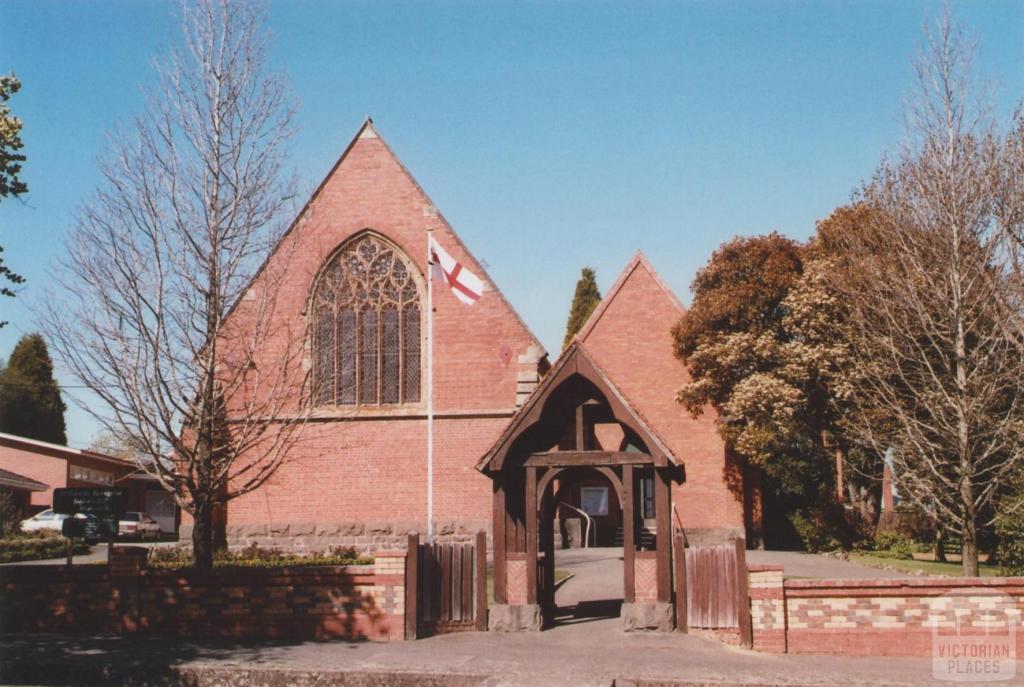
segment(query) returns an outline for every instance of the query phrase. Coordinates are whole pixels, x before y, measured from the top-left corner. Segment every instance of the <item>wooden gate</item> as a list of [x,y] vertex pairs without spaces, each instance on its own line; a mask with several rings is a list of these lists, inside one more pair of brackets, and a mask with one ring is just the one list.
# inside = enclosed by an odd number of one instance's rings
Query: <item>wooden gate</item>
[[[677,535],[677,541],[674,550],[677,557],[676,568],[677,623],[679,630],[685,632],[690,628],[718,630],[737,629],[743,646],[750,647],[752,638],[749,601],[748,573],[745,558],[745,541],[739,538],[731,544],[683,548],[681,535]],[[680,565],[684,559],[686,565]]]
[[486,544],[486,534],[479,531],[473,544],[420,544],[418,535],[409,535],[407,558],[406,593],[406,637],[410,639],[446,633],[487,629]]

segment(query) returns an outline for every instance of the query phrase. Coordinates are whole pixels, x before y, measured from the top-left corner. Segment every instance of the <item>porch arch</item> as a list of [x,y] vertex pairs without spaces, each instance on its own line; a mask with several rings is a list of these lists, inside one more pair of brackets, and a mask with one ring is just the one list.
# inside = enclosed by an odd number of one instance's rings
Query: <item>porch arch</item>
[[[493,481],[495,610],[499,616],[505,607],[521,609],[511,615],[535,619],[519,629],[532,629],[553,611],[554,536],[552,528],[539,529],[539,523],[553,506],[547,495],[554,480],[573,468],[588,468],[606,477],[615,491],[623,512],[624,618],[638,605],[671,605],[671,480],[682,478],[682,465],[601,370],[578,342],[572,343],[477,467]],[[639,468],[654,473],[656,527],[654,556],[636,556],[637,518],[636,473]],[[619,433],[613,447],[605,447],[601,442],[602,427]],[[636,570],[642,567],[644,588],[638,590]],[[653,589],[650,582],[652,564],[655,568]]]

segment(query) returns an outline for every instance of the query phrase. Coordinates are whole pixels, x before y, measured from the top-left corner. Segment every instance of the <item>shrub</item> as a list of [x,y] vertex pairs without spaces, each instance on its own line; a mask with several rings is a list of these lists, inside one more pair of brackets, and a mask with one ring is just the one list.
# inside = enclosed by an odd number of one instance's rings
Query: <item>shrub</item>
[[20,518],[21,514],[11,493],[6,491],[0,491],[0,537],[6,538],[20,531]]
[[804,550],[814,553],[815,552],[830,551],[842,548],[840,540],[835,537],[823,520],[820,511],[812,511],[807,513],[799,512],[789,513],[788,518]]
[[1019,509],[1015,512],[1003,515],[996,520],[995,530],[998,537],[998,544],[996,553],[999,564],[1001,575],[1018,576],[1024,575],[1024,509]]
[[[43,531],[13,535],[0,540],[0,563],[6,563],[31,560],[40,560],[60,558],[66,556],[67,540],[57,533]],[[73,553],[78,554],[89,553],[89,547],[85,543],[76,540],[73,549]]]
[[860,545],[870,537],[867,533],[870,527],[856,509],[849,509],[838,503],[831,503],[824,506],[814,507],[788,514],[789,521],[803,549],[809,552],[817,552],[841,550],[848,550]]
[[[215,554],[214,568],[267,568],[372,564],[374,559],[370,556],[360,555],[353,547],[334,547],[326,551],[303,555],[283,552],[276,548],[262,548],[253,543],[238,552],[220,551]],[[149,563],[151,567],[163,569],[179,569],[191,567],[193,563],[191,551],[183,548],[169,547],[156,547],[150,550]]]
[[913,542],[901,533],[893,531],[880,531],[876,533],[874,540],[874,553],[878,556],[901,559],[912,559],[914,553],[917,548]]

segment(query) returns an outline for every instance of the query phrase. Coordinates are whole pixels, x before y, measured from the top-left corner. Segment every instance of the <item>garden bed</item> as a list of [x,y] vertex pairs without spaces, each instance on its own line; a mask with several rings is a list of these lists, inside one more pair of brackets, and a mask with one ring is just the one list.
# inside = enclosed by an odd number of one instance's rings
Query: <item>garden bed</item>
[[[372,556],[361,554],[350,548],[336,547],[323,552],[302,555],[282,552],[276,549],[261,549],[255,545],[239,551],[223,551],[216,554],[214,560],[214,569],[267,569],[359,565],[371,565],[375,561]],[[148,567],[155,570],[175,570],[191,568],[194,562],[190,550],[181,548],[157,548],[151,550],[148,560]]]
[[[18,534],[0,539],[0,563],[9,563],[25,561],[55,559],[66,556],[68,540],[58,534],[33,532]],[[74,544],[73,553],[78,554],[89,553],[89,546],[83,542],[76,540]]]

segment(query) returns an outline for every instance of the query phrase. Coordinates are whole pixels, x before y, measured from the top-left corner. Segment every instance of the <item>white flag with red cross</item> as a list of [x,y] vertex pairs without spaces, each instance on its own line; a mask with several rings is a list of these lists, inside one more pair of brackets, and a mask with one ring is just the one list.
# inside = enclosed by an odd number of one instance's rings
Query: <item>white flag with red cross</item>
[[446,252],[431,235],[430,240],[430,252],[431,274],[432,278],[447,284],[451,291],[459,300],[468,305],[472,305],[482,297],[484,283],[481,279],[467,269]]

